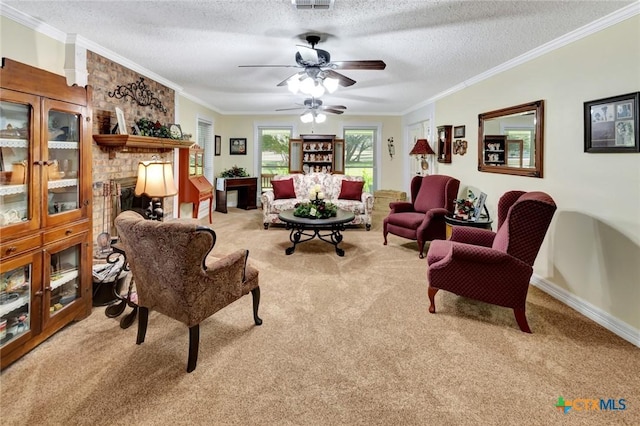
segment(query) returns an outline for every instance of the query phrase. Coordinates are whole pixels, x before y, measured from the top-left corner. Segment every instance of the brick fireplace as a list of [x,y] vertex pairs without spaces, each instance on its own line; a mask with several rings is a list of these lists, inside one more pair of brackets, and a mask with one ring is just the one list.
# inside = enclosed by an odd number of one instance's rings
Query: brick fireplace
[[[165,124],[174,122],[175,113],[174,90],[145,77],[145,82],[167,110],[166,113],[148,106],[140,106],[128,99],[118,99],[109,96],[109,92],[113,92],[117,86],[137,81],[142,75],[93,52],[87,51],[87,67],[89,75],[89,84],[93,89],[92,99],[93,113],[93,134],[109,133],[117,121],[115,114],[115,107],[119,107],[124,111],[127,124],[131,126],[142,117]],[[111,203],[106,203],[103,194],[103,183],[118,182],[122,188],[134,187],[137,176],[137,169],[139,161],[149,161],[153,159],[160,159],[174,164],[174,150],[161,152],[157,150],[145,148],[133,148],[111,152],[103,149],[94,142],[92,146],[93,169],[92,173],[93,185],[93,217],[94,253],[97,247],[95,239],[101,232],[108,231],[113,235],[115,231],[113,220],[116,211],[114,197],[111,197]],[[174,217],[173,205],[175,197],[168,197],[163,200],[165,217]],[[103,226],[103,217],[106,222]]]

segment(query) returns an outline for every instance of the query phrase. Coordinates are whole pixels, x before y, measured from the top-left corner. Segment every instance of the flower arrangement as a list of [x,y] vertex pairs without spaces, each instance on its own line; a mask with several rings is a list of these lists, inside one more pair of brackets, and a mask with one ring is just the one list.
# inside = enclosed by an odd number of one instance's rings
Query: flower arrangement
[[149,136],[153,137],[174,139],[168,127],[162,124],[158,121],[154,122],[148,119],[143,117],[136,121],[136,124],[140,132],[140,136]]
[[475,195],[472,191],[468,191],[468,198],[464,199],[458,199],[454,200],[454,217],[460,219],[469,219],[473,214],[475,209],[477,197]]
[[234,166],[228,169],[223,170],[220,174],[220,177],[226,178],[243,177],[248,177],[249,173],[243,168],[242,168],[235,165]]
[[324,201],[325,195],[320,185],[316,185],[310,190],[309,197],[311,202],[305,203],[298,203],[295,205],[294,216],[298,217],[323,219],[337,216],[337,206],[329,202]]

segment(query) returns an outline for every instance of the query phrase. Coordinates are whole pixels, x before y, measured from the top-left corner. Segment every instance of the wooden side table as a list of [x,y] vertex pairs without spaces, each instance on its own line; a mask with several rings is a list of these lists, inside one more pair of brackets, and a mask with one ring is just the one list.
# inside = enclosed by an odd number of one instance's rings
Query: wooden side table
[[450,239],[452,231],[453,226],[464,226],[491,230],[493,221],[489,218],[481,218],[475,221],[461,220],[463,219],[457,219],[451,216],[445,216],[446,230],[446,240]]

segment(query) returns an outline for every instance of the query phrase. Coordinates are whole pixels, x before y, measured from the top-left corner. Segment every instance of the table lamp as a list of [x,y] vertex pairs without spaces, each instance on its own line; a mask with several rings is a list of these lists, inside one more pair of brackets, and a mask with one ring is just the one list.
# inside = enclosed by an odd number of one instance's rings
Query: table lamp
[[429,166],[426,155],[435,155],[435,153],[430,146],[427,139],[417,139],[415,144],[412,150],[410,151],[409,155],[414,155],[421,159],[420,162],[420,166],[423,171],[428,170]]
[[147,161],[138,163],[138,171],[137,182],[134,191],[136,196],[146,195],[152,199],[147,210],[147,215],[148,219],[161,221],[164,214],[160,198],[176,195],[178,191],[174,183],[173,177],[172,166],[171,162],[155,161]]

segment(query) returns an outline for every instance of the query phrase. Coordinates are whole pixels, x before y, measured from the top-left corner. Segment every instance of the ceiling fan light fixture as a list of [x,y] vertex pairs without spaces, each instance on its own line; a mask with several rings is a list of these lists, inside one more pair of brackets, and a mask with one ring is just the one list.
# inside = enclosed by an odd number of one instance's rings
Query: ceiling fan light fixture
[[288,90],[294,94],[297,94],[300,89],[301,83],[298,75],[294,75],[287,80],[287,84]]
[[313,87],[310,92],[308,94],[315,98],[320,98],[325,93],[325,89],[323,85],[318,82],[315,82]]
[[315,86],[315,80],[309,77],[304,77],[300,83],[300,85],[299,89],[302,93],[310,95]]
[[301,122],[305,123],[309,123],[313,121],[314,118],[312,112],[307,112],[303,114],[300,117]]
[[321,123],[325,122],[327,117],[326,115],[322,113],[317,113],[315,117],[315,122],[317,123]]
[[326,77],[328,78],[324,78],[323,83],[323,85],[329,93],[334,93],[337,89],[339,85],[339,80],[334,78]]

